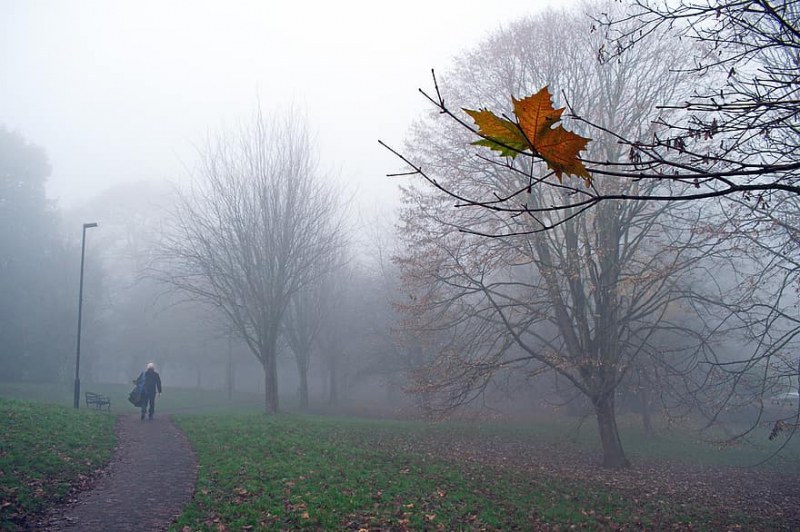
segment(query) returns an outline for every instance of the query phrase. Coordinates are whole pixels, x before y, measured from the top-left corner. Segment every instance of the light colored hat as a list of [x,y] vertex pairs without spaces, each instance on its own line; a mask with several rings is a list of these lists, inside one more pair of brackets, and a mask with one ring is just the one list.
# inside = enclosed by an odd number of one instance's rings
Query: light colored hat
[[155,369],[155,364],[153,362],[149,362],[146,367],[146,369]]

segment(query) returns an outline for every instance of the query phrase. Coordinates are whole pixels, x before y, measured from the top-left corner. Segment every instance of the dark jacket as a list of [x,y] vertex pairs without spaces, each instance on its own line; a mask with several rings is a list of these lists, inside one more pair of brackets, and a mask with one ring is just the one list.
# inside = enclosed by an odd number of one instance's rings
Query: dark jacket
[[158,373],[153,369],[151,368],[144,372],[144,394],[147,396],[154,396],[157,390],[160,394],[162,391],[162,385],[160,377]]

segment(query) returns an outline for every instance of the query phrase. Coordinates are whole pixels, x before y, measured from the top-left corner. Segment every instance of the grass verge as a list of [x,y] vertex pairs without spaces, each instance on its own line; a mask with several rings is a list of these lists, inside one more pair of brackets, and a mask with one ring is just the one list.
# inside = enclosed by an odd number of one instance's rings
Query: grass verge
[[84,410],[78,411],[61,406],[0,399],[0,484],[0,529],[11,530],[31,525],[31,517],[64,498],[72,489],[89,480],[93,474],[109,460],[115,443],[114,428],[115,417],[106,413]]

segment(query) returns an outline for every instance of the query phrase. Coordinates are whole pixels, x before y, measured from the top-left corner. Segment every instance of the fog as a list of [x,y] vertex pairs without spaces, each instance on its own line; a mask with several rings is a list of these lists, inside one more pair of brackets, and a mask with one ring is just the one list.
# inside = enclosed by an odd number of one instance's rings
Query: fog
[[[314,3],[299,9],[293,4],[254,1],[218,2],[3,2],[0,6],[0,115],[3,127],[42,149],[51,167],[44,188],[66,248],[58,263],[63,276],[56,283],[66,313],[50,319],[60,325],[52,340],[59,352],[50,374],[35,375],[36,363],[11,373],[26,380],[71,379],[75,310],[69,301],[77,292],[77,258],[81,223],[94,220],[100,227],[88,231],[81,377],[88,382],[126,382],[148,359],[160,362],[175,385],[222,388],[228,380],[218,351],[229,352],[220,318],[206,318],[215,324],[181,330],[180,323],[195,321],[198,309],[179,305],[144,276],[151,247],[170,212],[173,191],[195,173],[200,147],[210,135],[248,120],[259,107],[267,114],[291,107],[304,115],[319,147],[320,164],[349,198],[350,227],[359,232],[360,261],[371,261],[380,251],[363,249],[364,240],[390,238],[375,233],[390,229],[398,198],[397,181],[385,176],[401,167],[397,159],[377,144],[378,138],[401,145],[411,124],[429,107],[416,88],[431,86],[430,68],[448,69],[454,56],[506,23],[564,2],[514,0],[494,3],[490,9],[478,2],[406,2],[393,5],[362,1]],[[259,390],[259,363],[238,343],[232,348],[242,368],[238,386]],[[285,379],[296,379],[290,364],[283,364]],[[177,357],[189,364],[170,368],[168,359]],[[38,362],[40,355],[24,355]]]
[[382,4],[367,1],[315,2],[299,7],[290,3],[250,1],[218,2],[117,2],[89,1],[43,2],[11,1],[0,4],[0,72],[0,114],[4,125],[46,149],[53,168],[46,193],[64,208],[78,207],[109,186],[125,182],[180,180],[194,164],[196,146],[209,131],[247,118],[259,104],[267,110],[292,105],[303,110],[318,133],[322,161],[353,191],[360,208],[377,212],[391,210],[396,200],[395,184],[383,176],[398,167],[397,162],[376,144],[378,138],[400,143],[409,125],[426,106],[416,88],[430,86],[430,68],[445,68],[453,55],[505,22],[561,2],[498,1],[489,8],[478,2],[410,2]]

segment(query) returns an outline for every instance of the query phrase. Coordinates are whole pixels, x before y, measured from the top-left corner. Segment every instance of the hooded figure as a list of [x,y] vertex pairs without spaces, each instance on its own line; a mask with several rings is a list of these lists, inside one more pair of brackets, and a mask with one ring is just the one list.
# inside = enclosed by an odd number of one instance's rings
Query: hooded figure
[[149,419],[152,420],[154,414],[156,393],[162,394],[162,385],[160,375],[156,372],[154,363],[150,362],[147,365],[145,370],[140,377],[143,381],[143,395],[141,407],[141,418],[143,421],[149,405]]

